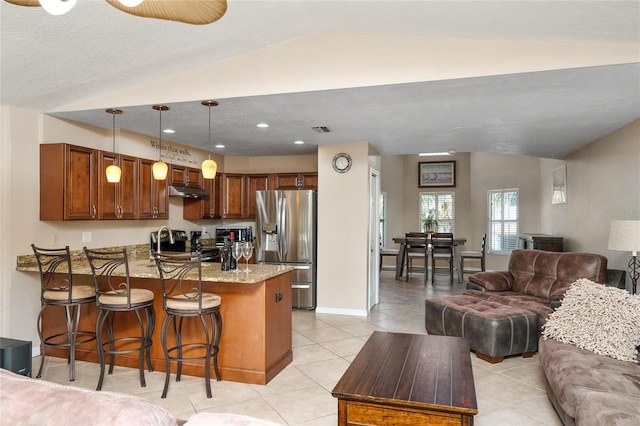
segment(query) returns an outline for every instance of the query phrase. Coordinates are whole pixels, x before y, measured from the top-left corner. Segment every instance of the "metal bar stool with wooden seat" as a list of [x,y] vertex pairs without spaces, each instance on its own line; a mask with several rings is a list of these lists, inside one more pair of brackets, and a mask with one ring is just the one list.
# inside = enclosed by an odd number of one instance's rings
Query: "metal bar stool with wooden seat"
[[[155,325],[154,294],[151,290],[131,288],[129,276],[129,267],[126,249],[111,249],[91,250],[84,247],[84,251],[91,267],[96,295],[96,304],[99,309],[96,325],[97,348],[100,367],[100,374],[96,390],[100,391],[104,380],[105,364],[105,356],[109,354],[109,367],[108,374],[112,374],[116,355],[139,352],[139,367],[141,388],[146,386],[144,374],[144,362],[146,357],[148,371],[152,371],[150,352]],[[114,330],[114,324],[117,313],[126,313],[131,312],[135,314],[139,331],[138,336],[124,336],[116,337]],[[129,315],[120,315],[126,329],[131,323]],[[103,339],[103,332],[106,328],[107,340]]]
[[[210,361],[212,357],[217,381],[221,380],[218,365],[218,358],[219,346],[222,330],[222,318],[220,313],[221,297],[217,294],[202,292],[202,267],[200,255],[169,255],[153,252],[160,277],[163,295],[163,307],[166,314],[162,324],[161,339],[166,362],[166,375],[162,398],[166,397],[169,385],[171,360],[177,360],[177,370],[176,381],[180,381],[183,360],[204,360],[204,371],[205,385],[207,398],[211,398],[210,369]],[[184,342],[182,334],[183,319],[190,317],[195,317],[199,318],[204,333],[204,342]],[[175,344],[170,348],[168,340],[168,331],[171,326],[173,330]]]
[[[76,346],[96,340],[95,331],[84,331],[78,330],[82,305],[93,303],[96,299],[95,290],[92,286],[82,285],[73,285],[70,247],[49,249],[40,248],[31,244],[38,264],[41,282],[41,300],[42,306],[37,318],[37,330],[40,340],[41,362],[36,378],[40,378],[42,374],[46,347],[68,347],[69,381],[75,381],[75,352]],[[51,306],[65,307],[66,331],[43,337],[42,325],[45,309]]]
[[[434,233],[431,237],[432,276],[432,285],[434,282],[434,278],[437,272],[446,270],[449,275],[451,285],[453,282],[454,260],[454,256],[453,233]],[[442,262],[447,262],[446,267],[441,266]]]
[[[427,235],[423,233],[407,233],[405,236],[405,241],[406,247],[405,251],[406,261],[406,270],[405,281],[409,281],[409,274],[412,272],[420,272],[424,273],[424,283],[426,286],[428,273],[428,248]],[[423,260],[423,267],[416,267],[412,265],[415,260]]]
[[[486,234],[483,234],[481,242],[481,251],[462,251],[460,254],[460,268],[461,272],[459,275],[459,282],[462,282],[462,277],[464,273],[472,274],[478,272],[483,272],[487,269],[485,268],[486,246]],[[479,261],[478,267],[465,266],[465,259],[468,260]]]

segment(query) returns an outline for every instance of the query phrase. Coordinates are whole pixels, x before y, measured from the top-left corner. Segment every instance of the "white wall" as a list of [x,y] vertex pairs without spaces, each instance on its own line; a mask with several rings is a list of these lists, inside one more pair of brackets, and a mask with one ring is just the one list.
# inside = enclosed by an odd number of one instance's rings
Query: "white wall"
[[[369,191],[369,149],[366,143],[318,146],[318,157],[319,188],[318,203],[318,312],[358,315],[367,315],[367,271],[369,247],[368,242]],[[352,158],[352,167],[348,173],[336,173],[332,167],[332,159],[338,152],[347,152]]]
[[[607,257],[609,268],[626,270],[630,253],[620,252],[608,250],[608,243],[610,223],[613,219],[640,220],[640,119],[572,154],[563,161],[541,159],[541,228],[545,233],[556,234],[564,237],[565,250],[597,253]],[[567,165],[567,203],[551,205],[551,171],[562,164]],[[627,276],[627,289],[631,287]]]

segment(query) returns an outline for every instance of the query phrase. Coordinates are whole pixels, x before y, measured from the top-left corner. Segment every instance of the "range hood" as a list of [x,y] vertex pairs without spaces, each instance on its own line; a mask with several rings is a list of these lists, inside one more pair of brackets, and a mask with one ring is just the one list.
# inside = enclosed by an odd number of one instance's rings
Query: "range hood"
[[208,192],[201,188],[183,186],[173,185],[169,185],[169,197],[186,198],[209,198]]

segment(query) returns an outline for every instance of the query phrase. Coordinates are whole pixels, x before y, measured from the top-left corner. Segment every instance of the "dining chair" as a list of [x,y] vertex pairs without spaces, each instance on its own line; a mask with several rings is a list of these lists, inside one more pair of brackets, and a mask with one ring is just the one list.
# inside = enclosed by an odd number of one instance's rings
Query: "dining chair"
[[[432,272],[431,279],[433,285],[434,281],[434,278],[437,273],[441,271],[447,271],[450,279],[450,283],[453,284],[454,258],[454,254],[453,233],[434,233],[431,237],[431,260],[432,258],[431,266]],[[443,266],[443,262],[446,262],[446,266]]]
[[[119,355],[138,352],[140,383],[141,387],[145,387],[144,362],[146,356],[147,366],[150,373],[152,370],[150,351],[155,324],[154,293],[149,289],[131,288],[130,282],[128,258],[126,248],[116,249],[90,249],[83,247],[92,271],[93,280],[97,297],[96,302],[99,312],[96,321],[96,329],[98,360],[100,364],[100,373],[96,390],[101,391],[103,382],[106,362],[105,357],[109,355],[109,376],[113,373],[115,355]],[[129,316],[127,313],[135,314],[139,331],[138,335],[120,336],[116,337],[114,330],[115,316],[120,317],[123,328],[129,328],[129,317],[133,322],[133,315]],[[104,331],[106,331],[106,339],[104,339]]]
[[[222,331],[222,318],[220,313],[221,299],[219,295],[203,291],[202,278],[202,263],[200,255],[194,256],[190,254],[170,255],[153,252],[159,273],[163,296],[163,308],[165,312],[161,332],[161,341],[166,363],[166,372],[164,389],[161,398],[166,398],[169,384],[172,360],[177,361],[176,381],[180,381],[183,361],[188,360],[204,360],[204,378],[207,398],[212,398],[210,379],[210,362],[212,357],[217,381],[221,380],[218,364],[219,343]],[[196,342],[184,342],[182,336],[183,321],[190,318],[198,319],[203,331],[203,340]],[[173,328],[174,344],[169,346],[169,328]],[[195,326],[189,323],[189,327]]]
[[[428,243],[426,234],[413,232],[405,234],[405,241],[406,247],[405,251],[406,261],[406,270],[405,281],[408,282],[410,273],[413,272],[420,272],[424,274],[424,283],[426,286],[428,273]],[[412,262],[422,260],[423,264],[423,267],[414,266]]]
[[[78,330],[81,316],[81,307],[95,301],[96,295],[93,286],[81,285],[74,285],[70,252],[69,247],[48,249],[36,247],[33,243],[31,246],[33,250],[38,264],[41,283],[41,307],[37,320],[37,331],[40,341],[41,362],[36,378],[40,378],[42,374],[46,347],[64,347],[68,349],[69,381],[75,381],[75,350],[77,345],[87,343],[96,339],[95,331],[88,331]],[[46,309],[54,306],[63,307],[65,311],[66,323],[66,330],[52,335],[44,336],[42,329],[43,316]]]
[[[459,282],[462,282],[462,276],[466,273],[472,274],[478,272],[483,272],[486,270],[485,266],[486,244],[486,234],[483,234],[481,242],[481,251],[462,251],[460,254],[460,268],[461,272],[459,275]],[[465,266],[465,260],[478,261],[479,263],[475,266]]]

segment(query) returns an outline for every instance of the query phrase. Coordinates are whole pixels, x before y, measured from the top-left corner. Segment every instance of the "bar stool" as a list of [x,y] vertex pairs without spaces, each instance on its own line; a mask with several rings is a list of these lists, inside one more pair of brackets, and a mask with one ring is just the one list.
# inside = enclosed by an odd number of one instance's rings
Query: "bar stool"
[[[152,344],[152,336],[155,326],[154,293],[146,289],[131,288],[130,284],[128,260],[126,249],[112,249],[90,250],[84,247],[84,251],[91,267],[96,295],[96,304],[99,309],[99,313],[96,321],[96,330],[98,357],[100,365],[100,375],[96,390],[100,391],[103,383],[105,368],[105,355],[110,355],[108,374],[112,375],[115,355],[139,352],[139,367],[141,387],[145,387],[144,366],[145,354],[149,372],[153,371],[151,365],[150,348]],[[114,330],[114,325],[116,314],[121,312],[134,312],[137,319],[139,330],[139,336],[129,336],[115,337]],[[106,327],[107,339],[103,340],[103,332]],[[141,312],[144,312],[145,318],[142,317]]]
[[[69,381],[75,381],[75,350],[77,345],[87,343],[97,339],[94,331],[78,331],[82,305],[94,302],[96,298],[95,291],[92,286],[80,285],[73,285],[73,279],[69,247],[49,249],[41,248],[31,245],[38,264],[41,282],[41,300],[42,306],[37,318],[37,330],[40,340],[41,362],[36,378],[40,378],[42,373],[45,355],[45,347],[68,347]],[[44,310],[50,306],[64,307],[66,320],[66,331],[43,337],[42,326]]]
[[[459,275],[459,282],[462,282],[462,276],[466,273],[472,274],[478,272],[483,272],[487,269],[485,268],[486,246],[486,234],[483,234],[481,242],[481,251],[462,251],[460,254],[460,268],[461,272]],[[479,261],[478,267],[465,266],[465,259],[470,260]]]
[[[161,340],[166,362],[166,375],[162,398],[166,397],[169,385],[171,360],[177,361],[177,370],[176,381],[180,381],[183,361],[204,359],[205,385],[207,398],[211,398],[210,369],[210,359],[213,358],[217,381],[221,381],[218,365],[219,344],[222,331],[222,318],[220,312],[221,298],[218,294],[202,292],[202,274],[201,255],[169,255],[153,252],[160,277],[163,295],[163,307],[165,314],[162,325]],[[183,342],[182,333],[183,320],[190,317],[200,318],[205,342]],[[173,330],[175,345],[169,348],[168,333],[170,326]],[[187,357],[185,352],[197,352]],[[203,356],[199,353],[198,348],[205,351]]]

